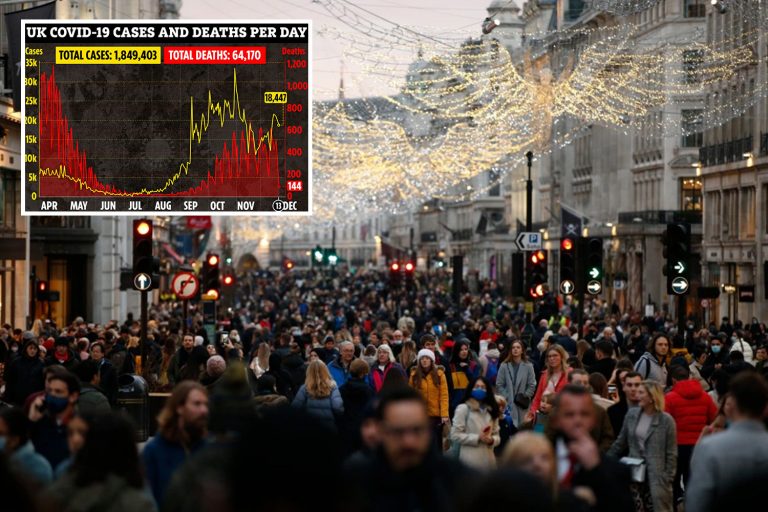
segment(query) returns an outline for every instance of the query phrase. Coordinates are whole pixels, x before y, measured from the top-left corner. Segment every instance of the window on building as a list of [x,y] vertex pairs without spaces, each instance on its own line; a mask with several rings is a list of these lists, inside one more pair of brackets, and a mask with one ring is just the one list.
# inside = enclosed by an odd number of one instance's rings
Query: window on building
[[703,128],[702,119],[703,111],[700,109],[695,109],[691,110],[681,110],[681,128],[682,132],[681,143],[681,147],[701,147],[703,144]]
[[501,197],[501,181],[500,172],[494,169],[490,169],[488,173],[489,184],[488,195],[491,197]]
[[687,50],[683,52],[683,68],[685,75],[685,83],[697,83],[701,81],[700,71],[704,60],[704,54],[702,50]]
[[694,177],[692,178],[682,178],[680,187],[681,195],[681,209],[685,211],[702,211],[702,183],[700,179]]
[[704,17],[706,13],[706,0],[684,0],[684,17],[689,18],[693,18]]

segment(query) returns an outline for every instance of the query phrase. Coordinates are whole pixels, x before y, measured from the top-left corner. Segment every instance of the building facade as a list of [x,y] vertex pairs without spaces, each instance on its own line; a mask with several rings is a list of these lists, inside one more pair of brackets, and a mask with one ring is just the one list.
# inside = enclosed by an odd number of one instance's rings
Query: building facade
[[741,114],[723,124],[705,130],[700,156],[704,211],[704,235],[702,253],[703,280],[706,285],[719,288],[721,293],[711,304],[711,318],[718,323],[723,316],[750,322],[753,316],[764,322],[768,311],[768,289],[766,285],[768,253],[768,103],[764,89],[768,79],[768,33],[755,22],[768,16],[768,5],[752,2],[761,10],[756,17],[733,7],[723,12],[713,6],[706,6],[707,40],[725,49],[744,40],[753,45],[754,61],[737,72],[731,79],[713,84],[706,99],[706,108],[716,110],[730,107]]
[[[128,311],[138,311],[138,293],[120,292],[120,268],[131,265],[131,219],[126,217],[21,217],[20,200],[21,195],[20,112],[14,111],[11,95],[14,85],[12,76],[6,71],[0,98],[0,194],[2,217],[0,223],[0,320],[16,326],[25,326],[35,318],[50,318],[60,325],[70,323],[77,315],[98,322],[124,318]],[[56,19],[140,19],[177,18],[181,0],[75,0],[56,3]],[[41,302],[35,300],[35,280],[47,281],[50,291],[58,292],[58,300]],[[45,3],[25,1],[0,6],[0,15]],[[7,59],[9,53],[4,16],[0,16],[1,31],[0,52]],[[165,223],[157,218],[155,232],[162,238]]]

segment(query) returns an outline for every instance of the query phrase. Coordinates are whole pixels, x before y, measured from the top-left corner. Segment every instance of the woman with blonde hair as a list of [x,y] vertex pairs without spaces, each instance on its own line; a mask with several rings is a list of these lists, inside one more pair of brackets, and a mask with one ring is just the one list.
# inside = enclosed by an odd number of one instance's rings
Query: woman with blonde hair
[[266,342],[262,342],[258,347],[256,355],[252,360],[249,367],[256,381],[265,373],[269,370],[269,358],[271,354],[271,350],[269,346]]
[[303,410],[324,422],[330,430],[337,431],[336,418],[340,418],[344,412],[343,402],[340,392],[327,367],[322,361],[317,360],[310,363],[307,369],[305,383],[301,386],[292,403],[292,407]]
[[542,372],[535,396],[527,413],[525,419],[528,422],[534,422],[536,413],[540,413],[548,414],[551,407],[549,404],[542,404],[542,396],[557,393],[567,384],[567,377],[571,370],[567,365],[568,354],[563,347],[558,344],[553,344],[545,352],[545,361],[546,367]]
[[635,399],[639,402],[639,407],[630,408],[626,415],[621,431],[608,452],[609,456],[620,457],[628,449],[630,458],[642,459],[645,467],[644,475],[640,475],[641,471],[633,471],[638,475],[633,480],[631,488],[636,511],[670,512],[674,511],[673,496],[673,481],[676,473],[677,453],[676,425],[674,419],[664,411],[664,390],[658,382],[646,379],[636,391]]
[[513,468],[520,469],[540,479],[551,492],[553,497],[557,496],[558,487],[557,466],[554,450],[551,442],[543,435],[527,431],[522,431],[513,436],[507,444],[500,458],[499,463],[499,468]]

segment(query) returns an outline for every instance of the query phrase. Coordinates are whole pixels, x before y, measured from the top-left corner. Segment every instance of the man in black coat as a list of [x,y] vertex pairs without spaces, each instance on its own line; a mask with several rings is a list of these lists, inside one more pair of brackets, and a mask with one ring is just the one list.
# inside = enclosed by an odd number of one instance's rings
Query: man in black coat
[[99,371],[100,379],[100,388],[103,390],[109,402],[113,407],[116,403],[118,387],[117,373],[110,360],[105,357],[105,351],[104,344],[100,342],[96,342],[90,348],[91,359],[96,363]]
[[630,481],[628,468],[606,455],[601,455],[597,445],[590,435],[590,431],[594,428],[596,420],[594,405],[590,391],[581,386],[566,385],[560,392],[555,399],[549,423],[556,433],[555,446],[558,467],[559,483],[562,488],[570,489],[578,487],[585,487],[591,490],[596,501],[591,510],[603,512],[632,512],[634,509],[629,487]]
[[24,404],[27,397],[44,389],[43,364],[39,357],[39,348],[37,342],[33,339],[25,341],[19,354],[7,367],[5,372],[6,388],[4,397],[7,402],[20,406]]
[[470,491],[475,483],[476,477],[470,470],[457,461],[443,456],[432,448],[431,427],[426,405],[421,395],[414,388],[400,387],[382,395],[377,410],[377,419],[381,436],[381,446],[372,457],[350,460],[344,470],[344,481],[349,492],[348,510],[367,512],[413,511],[434,512],[449,512],[457,510],[464,493]]

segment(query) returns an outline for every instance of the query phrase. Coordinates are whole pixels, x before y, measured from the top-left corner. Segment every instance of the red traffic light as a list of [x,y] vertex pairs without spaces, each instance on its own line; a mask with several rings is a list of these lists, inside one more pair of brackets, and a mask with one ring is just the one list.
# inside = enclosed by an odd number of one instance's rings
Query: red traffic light
[[294,265],[292,261],[288,260],[286,263],[286,268],[290,270],[291,269],[292,269]]
[[218,265],[219,261],[219,257],[218,256],[214,254],[210,254],[208,257],[207,261],[208,265],[213,266],[214,266]]
[[534,264],[544,263],[546,258],[544,251],[540,250],[531,253],[530,261]]
[[146,236],[150,234],[152,230],[152,225],[150,221],[143,220],[135,222],[135,229],[136,233],[142,236]]
[[225,275],[223,278],[223,284],[227,286],[234,284],[234,277],[231,275]]
[[413,263],[412,262],[408,262],[405,264],[405,268],[406,272],[412,272],[414,269],[415,268]]
[[41,282],[38,282],[38,290],[41,291],[45,291],[47,288],[47,282],[43,281],[39,281]]
[[568,238],[566,238],[562,240],[561,245],[562,250],[566,251],[570,251],[574,248],[574,244],[572,240]]
[[390,270],[395,272],[398,271],[399,271],[400,267],[399,263],[397,262],[393,262],[390,267]]

